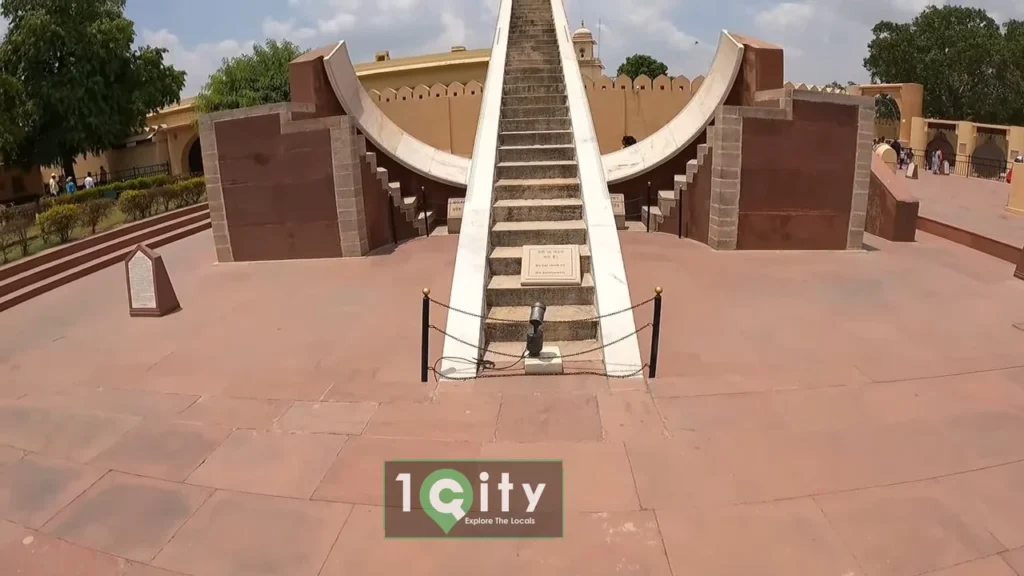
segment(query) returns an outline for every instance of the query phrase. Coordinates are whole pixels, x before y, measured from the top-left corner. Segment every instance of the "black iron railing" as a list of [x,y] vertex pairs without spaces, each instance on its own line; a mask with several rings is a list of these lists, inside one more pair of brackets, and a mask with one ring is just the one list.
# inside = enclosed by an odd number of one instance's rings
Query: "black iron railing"
[[[950,174],[965,177],[970,177],[1005,181],[1006,175],[1012,164],[1002,159],[981,158],[977,156],[959,155],[952,156],[943,156],[943,161],[948,161]],[[913,162],[922,170],[935,171],[936,167],[933,164],[934,155],[922,150],[913,150]],[[937,167],[938,173],[942,171],[941,162]]]

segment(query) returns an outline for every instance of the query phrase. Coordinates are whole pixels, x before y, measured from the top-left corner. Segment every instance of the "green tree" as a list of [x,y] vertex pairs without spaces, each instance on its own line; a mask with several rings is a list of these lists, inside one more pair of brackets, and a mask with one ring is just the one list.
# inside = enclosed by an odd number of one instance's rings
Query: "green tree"
[[25,166],[59,164],[69,176],[74,176],[74,158],[81,153],[97,153],[121,143],[127,137],[142,130],[148,114],[179,100],[186,74],[162,62],[166,50],[146,46],[135,48],[135,24],[124,16],[125,0],[1,0],[0,14],[10,22],[0,50],[0,80],[0,85],[12,83],[18,87],[0,89],[3,98],[12,98],[19,104],[13,109],[0,109],[0,126],[14,125],[19,128],[14,135],[0,142],[0,154],[8,162]]
[[281,41],[267,40],[265,45],[254,44],[252,54],[246,54],[230,59],[224,59],[220,68],[213,74],[198,96],[196,106],[200,113],[206,113],[290,101],[290,90],[288,72],[289,63],[304,53],[298,46],[286,40]]
[[655,78],[661,75],[667,75],[668,67],[663,63],[648,55],[637,54],[628,57],[617,69],[617,76],[625,75],[634,80],[641,75],[646,75],[653,80]]
[[[1022,37],[1021,22],[1011,21],[1006,24],[1006,32],[982,9],[957,6],[928,6],[909,23],[880,22],[875,25],[864,64],[874,82],[887,83],[917,82],[924,86],[924,114],[930,117],[1000,123],[1019,116],[1024,103],[1018,96],[1015,102],[1010,101],[1007,74],[1014,69],[1020,78]],[[1018,42],[1015,54],[1008,45],[1011,42]]]

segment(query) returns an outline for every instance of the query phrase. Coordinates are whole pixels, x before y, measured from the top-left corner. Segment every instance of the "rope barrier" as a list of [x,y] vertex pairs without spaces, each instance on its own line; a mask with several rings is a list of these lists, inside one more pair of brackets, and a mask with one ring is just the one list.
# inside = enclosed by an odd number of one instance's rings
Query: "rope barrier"
[[[529,320],[518,320],[488,317],[456,308],[427,296],[427,298],[430,302],[448,310],[454,312],[486,321],[498,323],[517,324],[530,324]],[[630,312],[655,301],[656,298],[653,297],[633,305],[627,308],[613,312],[592,317],[580,319],[573,319],[573,321],[586,322],[596,321],[628,312]]]

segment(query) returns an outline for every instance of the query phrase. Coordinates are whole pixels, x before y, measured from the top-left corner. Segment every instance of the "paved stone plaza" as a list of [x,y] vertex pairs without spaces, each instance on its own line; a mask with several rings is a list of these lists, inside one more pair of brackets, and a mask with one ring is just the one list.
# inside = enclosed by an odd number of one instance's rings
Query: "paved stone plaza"
[[[1011,576],[1024,571],[1024,332],[1011,325],[1024,320],[1024,283],[1013,279],[1011,265],[920,232],[917,243],[899,245],[868,237],[868,253],[723,253],[666,235],[623,233],[621,237],[633,300],[645,299],[657,284],[666,288],[659,378],[648,382],[582,376],[544,379],[508,378],[423,385],[418,382],[420,288],[428,286],[443,299],[450,288],[457,236],[407,242],[392,254],[356,260],[216,265],[209,232],[161,248],[183,310],[161,319],[128,318],[123,268],[113,267],[0,313],[0,574],[170,576],[408,574],[601,574],[913,576]],[[381,461],[409,458],[561,458],[566,468],[566,538],[552,541],[383,541]],[[650,319],[647,307],[636,314],[638,327]],[[444,326],[443,310],[435,308],[433,323]],[[431,342],[433,358],[440,354],[440,336]]]

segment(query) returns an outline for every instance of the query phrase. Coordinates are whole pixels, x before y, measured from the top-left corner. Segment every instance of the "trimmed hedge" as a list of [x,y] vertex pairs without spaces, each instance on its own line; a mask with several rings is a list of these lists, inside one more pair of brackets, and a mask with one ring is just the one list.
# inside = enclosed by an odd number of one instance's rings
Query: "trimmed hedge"
[[77,205],[59,205],[49,209],[39,215],[37,220],[42,236],[55,239],[62,244],[68,242],[71,238],[81,219],[81,208]]
[[153,208],[155,196],[144,191],[134,190],[130,190],[121,194],[117,205],[119,210],[127,217],[133,220],[141,220],[151,215]]
[[57,205],[80,204],[100,198],[106,198],[117,199],[121,193],[127,190],[145,190],[156,187],[172,185],[174,178],[168,175],[157,175],[112,183],[69,194],[64,194],[56,197],[50,196],[43,197],[40,202],[41,207],[44,211]]

